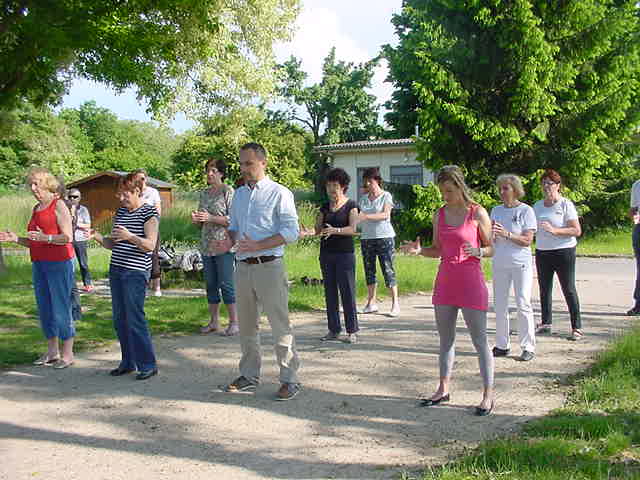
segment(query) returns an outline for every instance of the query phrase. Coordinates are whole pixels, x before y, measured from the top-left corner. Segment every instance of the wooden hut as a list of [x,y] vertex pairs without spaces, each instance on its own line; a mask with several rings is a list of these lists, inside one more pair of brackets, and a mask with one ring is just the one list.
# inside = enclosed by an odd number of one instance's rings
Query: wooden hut
[[[127,172],[115,171],[104,171],[67,184],[67,188],[77,188],[81,193],[82,197],[81,204],[87,207],[91,215],[93,225],[98,225],[112,218],[120,204],[115,195],[116,193],[117,181],[119,177],[127,174]],[[173,201],[173,191],[174,185],[152,177],[147,177],[147,184],[159,191],[162,203],[162,210],[165,211],[172,207]]]

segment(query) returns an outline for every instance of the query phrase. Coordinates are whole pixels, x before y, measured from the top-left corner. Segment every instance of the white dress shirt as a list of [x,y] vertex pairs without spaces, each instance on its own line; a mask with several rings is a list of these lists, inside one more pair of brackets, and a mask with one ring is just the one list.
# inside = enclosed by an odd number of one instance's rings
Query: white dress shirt
[[[293,195],[290,190],[267,177],[265,177],[252,187],[245,185],[236,190],[231,207],[231,219],[229,230],[235,233],[236,242],[245,237],[255,241],[260,241],[278,234],[282,236],[287,244],[295,242],[299,235],[299,224]],[[241,260],[252,257],[275,255],[273,256],[284,256],[284,244],[274,248],[251,252],[236,253],[236,259]]]

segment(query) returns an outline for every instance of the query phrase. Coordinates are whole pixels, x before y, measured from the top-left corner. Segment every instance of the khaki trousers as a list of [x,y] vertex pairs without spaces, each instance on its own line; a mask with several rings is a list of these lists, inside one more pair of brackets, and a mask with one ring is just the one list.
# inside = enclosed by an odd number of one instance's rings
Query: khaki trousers
[[280,383],[298,383],[297,373],[300,363],[295,347],[295,340],[289,319],[288,302],[288,288],[284,260],[280,258],[263,264],[248,264],[238,260],[235,276],[236,294],[242,356],[240,363],[240,374],[254,382],[259,383],[261,368],[261,349],[259,333],[259,323],[261,311],[265,313],[271,326],[276,357],[280,370]]

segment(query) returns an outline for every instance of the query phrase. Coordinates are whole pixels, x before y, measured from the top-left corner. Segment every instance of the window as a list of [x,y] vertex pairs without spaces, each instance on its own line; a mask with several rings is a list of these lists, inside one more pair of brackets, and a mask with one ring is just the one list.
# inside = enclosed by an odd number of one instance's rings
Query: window
[[409,166],[390,166],[390,182],[392,183],[410,185],[423,185],[423,169],[421,165],[413,165]]

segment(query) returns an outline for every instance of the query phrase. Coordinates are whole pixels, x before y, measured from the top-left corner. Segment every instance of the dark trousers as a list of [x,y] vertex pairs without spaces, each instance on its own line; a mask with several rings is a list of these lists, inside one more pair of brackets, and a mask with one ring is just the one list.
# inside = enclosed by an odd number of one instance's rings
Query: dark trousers
[[88,266],[87,243],[86,241],[81,241],[77,242],[73,242],[74,249],[78,262],[83,283],[86,286],[92,285],[92,280],[90,272]]
[[339,308],[338,291],[342,302],[345,320],[346,333],[355,333],[359,330],[356,309],[355,272],[355,253],[342,253],[320,252],[320,263],[322,271],[329,330],[334,333],[339,334],[341,330],[339,314]]
[[576,247],[551,250],[536,250],[535,256],[540,294],[542,323],[550,325],[552,321],[552,301],[553,275],[557,274],[565,300],[569,310],[572,329],[581,329],[581,321],[579,299],[575,284]]
[[632,237],[632,244],[635,257],[636,261],[636,277],[634,293],[635,308],[640,308],[640,224],[636,224],[633,230]]
[[145,315],[144,307],[147,283],[149,278],[149,272],[135,270],[114,266],[110,266],[109,278],[112,297],[112,308],[113,322],[121,348],[122,359],[119,367],[123,369],[136,369],[141,372],[156,368],[156,360],[151,337]]

